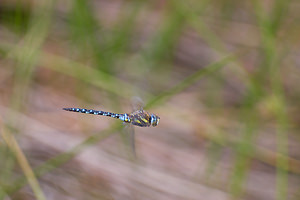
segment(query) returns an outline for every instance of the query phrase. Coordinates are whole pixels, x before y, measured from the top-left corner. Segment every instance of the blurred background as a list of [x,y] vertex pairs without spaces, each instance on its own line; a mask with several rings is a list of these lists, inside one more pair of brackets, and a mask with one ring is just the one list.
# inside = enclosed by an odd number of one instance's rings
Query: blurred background
[[[254,199],[258,200],[275,199],[300,199],[300,102],[300,62],[299,58],[300,48],[300,2],[295,0],[257,1],[220,0],[216,1],[196,0],[177,1],[109,0],[38,1],[0,0],[0,195],[0,199],[150,199],[186,199],[193,200]],[[161,117],[159,126],[146,128],[135,127],[136,159],[132,154],[122,122],[111,118],[63,111],[62,107],[75,107],[101,110],[118,113],[129,113],[133,111],[132,103],[135,98],[142,99],[145,110]]]

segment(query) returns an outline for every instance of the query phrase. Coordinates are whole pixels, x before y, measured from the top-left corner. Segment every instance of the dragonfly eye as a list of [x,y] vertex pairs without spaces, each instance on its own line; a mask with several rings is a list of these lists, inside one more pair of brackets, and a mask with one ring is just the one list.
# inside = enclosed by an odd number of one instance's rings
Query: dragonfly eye
[[157,116],[153,114],[151,114],[151,125],[153,126],[157,126],[159,122],[160,118]]

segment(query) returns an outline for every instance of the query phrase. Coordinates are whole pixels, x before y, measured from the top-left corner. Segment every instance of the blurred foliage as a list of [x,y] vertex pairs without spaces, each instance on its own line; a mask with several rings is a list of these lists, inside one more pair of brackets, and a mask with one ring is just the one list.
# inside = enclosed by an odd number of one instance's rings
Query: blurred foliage
[[[297,1],[221,1],[173,1],[96,1],[76,0],[71,2],[55,1],[4,1],[0,6],[0,61],[1,93],[3,97],[0,101],[1,118],[0,159],[0,199],[4,199],[8,196],[12,199],[45,199],[50,195],[42,188],[46,181],[41,181],[51,171],[57,171],[88,147],[97,147],[98,143],[120,131],[122,127],[119,122],[93,135],[85,136],[85,140],[68,150],[46,159],[39,159],[43,162],[35,166],[33,156],[26,150],[26,137],[23,129],[26,125],[20,116],[24,114],[42,123],[48,123],[47,118],[34,116],[31,108],[38,108],[37,103],[42,94],[37,94],[40,87],[51,88],[54,94],[46,94],[43,107],[52,109],[50,95],[56,96],[59,107],[71,99],[70,104],[89,105],[99,104],[117,112],[128,110],[130,99],[135,96],[143,97],[146,110],[153,109],[167,117],[161,119],[161,125],[153,132],[164,136],[177,151],[176,136],[184,144],[180,137],[193,142],[188,143],[185,153],[198,151],[203,146],[207,163],[199,165],[194,177],[189,177],[190,183],[199,183],[212,188],[223,191],[233,199],[264,198],[248,189],[249,179],[255,172],[255,163],[262,163],[275,170],[270,172],[276,181],[274,188],[274,197],[279,200],[299,198],[299,186],[294,186],[294,179],[299,182],[300,167],[299,154],[299,133],[300,89],[295,86],[300,82],[297,52],[299,52],[299,15],[297,9],[300,5]],[[225,181],[218,177],[219,166],[230,166],[225,170],[227,177]],[[105,192],[93,195],[88,197],[110,199]],[[87,123],[84,121],[77,124],[84,130],[89,130]],[[230,148],[230,157],[223,163],[224,152]],[[65,126],[62,120],[50,126]],[[33,191],[32,196],[22,195],[24,191]],[[72,191],[65,192],[63,188],[61,193],[71,195]],[[264,185],[257,184],[258,189],[263,189]],[[153,155],[151,149],[144,154]],[[133,161],[138,166],[142,166],[141,162]],[[185,130],[187,134],[182,136],[181,130]],[[74,126],[69,120],[68,127]],[[168,159],[159,161],[168,163]],[[24,188],[28,184],[31,190]],[[197,144],[193,143],[197,137]],[[290,151],[292,146],[297,147]],[[180,177],[175,173],[174,177]]]

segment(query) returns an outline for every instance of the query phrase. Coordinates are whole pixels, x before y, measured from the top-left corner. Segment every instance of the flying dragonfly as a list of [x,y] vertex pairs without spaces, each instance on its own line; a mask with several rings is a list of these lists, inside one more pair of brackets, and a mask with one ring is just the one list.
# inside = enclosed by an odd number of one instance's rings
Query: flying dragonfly
[[[122,120],[125,124],[130,124],[141,127],[148,127],[152,126],[154,127],[158,125],[160,120],[160,117],[154,114],[149,113],[145,111],[141,108],[131,113],[118,114],[116,113],[109,112],[96,110],[80,108],[63,108],[63,110],[82,113],[106,116]],[[129,137],[129,141],[127,141],[131,147],[134,154],[135,159],[136,158],[135,143],[134,129],[132,127],[130,130]],[[127,125],[127,132],[129,130]]]
[[154,127],[158,125],[159,123],[160,117],[154,114],[149,113],[145,111],[142,109],[137,110],[129,114],[127,113],[123,114],[119,114],[110,112],[101,111],[89,109],[77,108],[63,108],[63,110],[75,112],[90,114],[106,116],[119,119],[126,123],[130,123],[133,125],[143,127],[147,127],[152,126]]

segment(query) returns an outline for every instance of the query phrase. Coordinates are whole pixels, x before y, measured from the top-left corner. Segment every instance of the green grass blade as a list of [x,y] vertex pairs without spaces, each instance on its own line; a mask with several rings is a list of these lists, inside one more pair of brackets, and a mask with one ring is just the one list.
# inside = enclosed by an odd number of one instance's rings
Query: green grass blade
[[170,98],[192,85],[199,80],[204,77],[219,70],[227,64],[228,64],[236,59],[241,53],[240,51],[240,53],[227,56],[224,58],[212,64],[211,64],[204,68],[202,68],[190,76],[186,78],[178,84],[169,90],[157,96],[152,99],[146,104],[145,109],[155,106],[162,103],[166,101]]
[[[68,151],[48,160],[38,167],[33,170],[35,174],[36,177],[39,177],[52,170],[53,170],[62,165],[70,160],[85,148],[93,145],[110,136],[114,133],[118,132],[122,127],[123,125],[119,123],[116,123],[109,128],[109,129],[102,131],[87,138],[81,143],[77,145]],[[3,188],[5,192],[6,193],[10,195],[19,190],[26,184],[26,180],[23,176],[14,181],[14,183],[9,186]]]
[[7,129],[3,128],[1,129],[3,139],[6,143],[9,148],[14,154],[15,155],[18,162],[25,175],[26,179],[27,180],[35,195],[38,200],[45,200],[46,198],[42,190],[34,173],[29,163],[21,149],[19,145],[14,137]]

